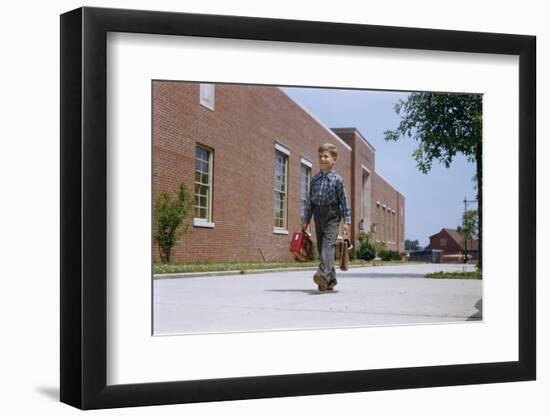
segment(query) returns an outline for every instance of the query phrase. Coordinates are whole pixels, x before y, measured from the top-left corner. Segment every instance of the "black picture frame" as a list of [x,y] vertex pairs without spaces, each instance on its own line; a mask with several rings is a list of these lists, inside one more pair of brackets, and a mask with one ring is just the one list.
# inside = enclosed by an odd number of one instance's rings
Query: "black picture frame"
[[[536,377],[536,140],[536,38],[531,36],[349,24],[163,12],[94,8],[83,7],[61,15],[61,301],[60,401],[82,409],[91,409],[292,396],[534,380]],[[108,32],[120,32],[343,45],[515,55],[519,57],[519,289],[519,361],[506,362],[298,374],[119,385],[107,386],[107,267],[107,181],[106,40]]]

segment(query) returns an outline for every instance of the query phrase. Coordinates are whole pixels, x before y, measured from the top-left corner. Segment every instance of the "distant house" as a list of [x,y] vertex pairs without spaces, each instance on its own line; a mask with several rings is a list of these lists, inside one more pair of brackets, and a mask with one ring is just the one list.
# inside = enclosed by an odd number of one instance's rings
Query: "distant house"
[[430,236],[430,243],[424,250],[434,250],[432,249],[442,250],[442,254],[445,256],[452,256],[463,255],[465,248],[473,259],[477,259],[478,253],[478,239],[469,239],[465,242],[464,237],[455,229],[444,228],[438,233]]

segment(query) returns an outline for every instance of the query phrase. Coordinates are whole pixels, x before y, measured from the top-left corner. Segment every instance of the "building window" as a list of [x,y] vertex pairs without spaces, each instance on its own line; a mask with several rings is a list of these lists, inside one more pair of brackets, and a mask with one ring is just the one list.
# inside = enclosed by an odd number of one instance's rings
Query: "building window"
[[200,104],[205,107],[213,111],[214,110],[215,94],[215,84],[204,84],[200,83]]
[[393,236],[393,241],[396,242],[397,242],[397,229],[396,218],[396,214],[394,210],[392,213],[392,218]]
[[388,208],[385,206],[383,206],[383,216],[384,232],[384,236],[383,240],[384,242],[388,242],[390,240],[389,231],[389,227]]
[[440,246],[447,246],[447,239],[445,238],[440,238]]
[[390,242],[394,241],[393,240],[392,221],[392,215],[391,210],[389,207],[387,210],[387,215],[388,221],[387,219],[388,225],[387,223],[388,231],[388,236],[387,240]]
[[381,217],[381,207],[379,202],[377,202],[376,210],[376,214],[377,234],[378,240],[380,240],[380,236],[382,232]]
[[274,226],[276,231],[287,231],[287,202],[288,194],[287,196],[288,184],[288,155],[280,151],[276,150],[275,155],[275,176],[274,199]]
[[390,242],[391,241],[390,226],[390,209],[388,206],[386,209],[386,242]]
[[368,170],[363,166],[362,179],[362,192],[361,213],[361,217],[365,225],[369,225],[371,221],[371,183],[370,174]]
[[194,212],[195,220],[206,222],[212,222],[212,176],[213,154],[212,150],[197,144],[196,151],[194,203]]
[[311,166],[307,165],[302,162],[301,167],[301,185],[300,189],[301,209],[302,218],[303,217],[307,200],[307,197],[310,191],[311,173]]
[[389,214],[390,218],[390,229],[391,241],[394,242],[395,242],[395,234],[394,217],[394,213],[392,209]]
[[391,209],[388,208],[387,214],[388,218],[388,240],[389,242],[393,242],[393,238],[392,219],[392,214]]

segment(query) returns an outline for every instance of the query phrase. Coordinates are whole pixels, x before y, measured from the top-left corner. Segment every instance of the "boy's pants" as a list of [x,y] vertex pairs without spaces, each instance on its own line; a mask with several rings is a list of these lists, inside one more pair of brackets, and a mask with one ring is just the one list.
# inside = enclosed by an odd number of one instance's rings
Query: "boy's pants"
[[317,241],[317,245],[320,261],[318,272],[325,277],[328,283],[332,279],[336,279],[336,273],[334,268],[335,250],[336,242],[338,234],[341,216],[340,208],[335,206],[319,206],[315,205],[313,208],[313,214],[315,222]]

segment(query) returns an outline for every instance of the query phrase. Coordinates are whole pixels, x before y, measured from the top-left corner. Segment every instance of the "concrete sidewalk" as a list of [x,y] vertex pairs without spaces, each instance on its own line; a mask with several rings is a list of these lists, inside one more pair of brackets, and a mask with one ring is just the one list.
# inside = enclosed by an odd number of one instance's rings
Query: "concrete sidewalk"
[[423,278],[426,272],[474,270],[472,265],[420,264],[404,265],[357,268],[344,272],[338,271],[338,285],[333,292],[320,293],[312,280],[312,271],[275,272],[229,276],[220,276],[159,280],[154,280],[154,335],[280,330],[407,324],[458,322],[481,319],[482,280],[440,280]]

